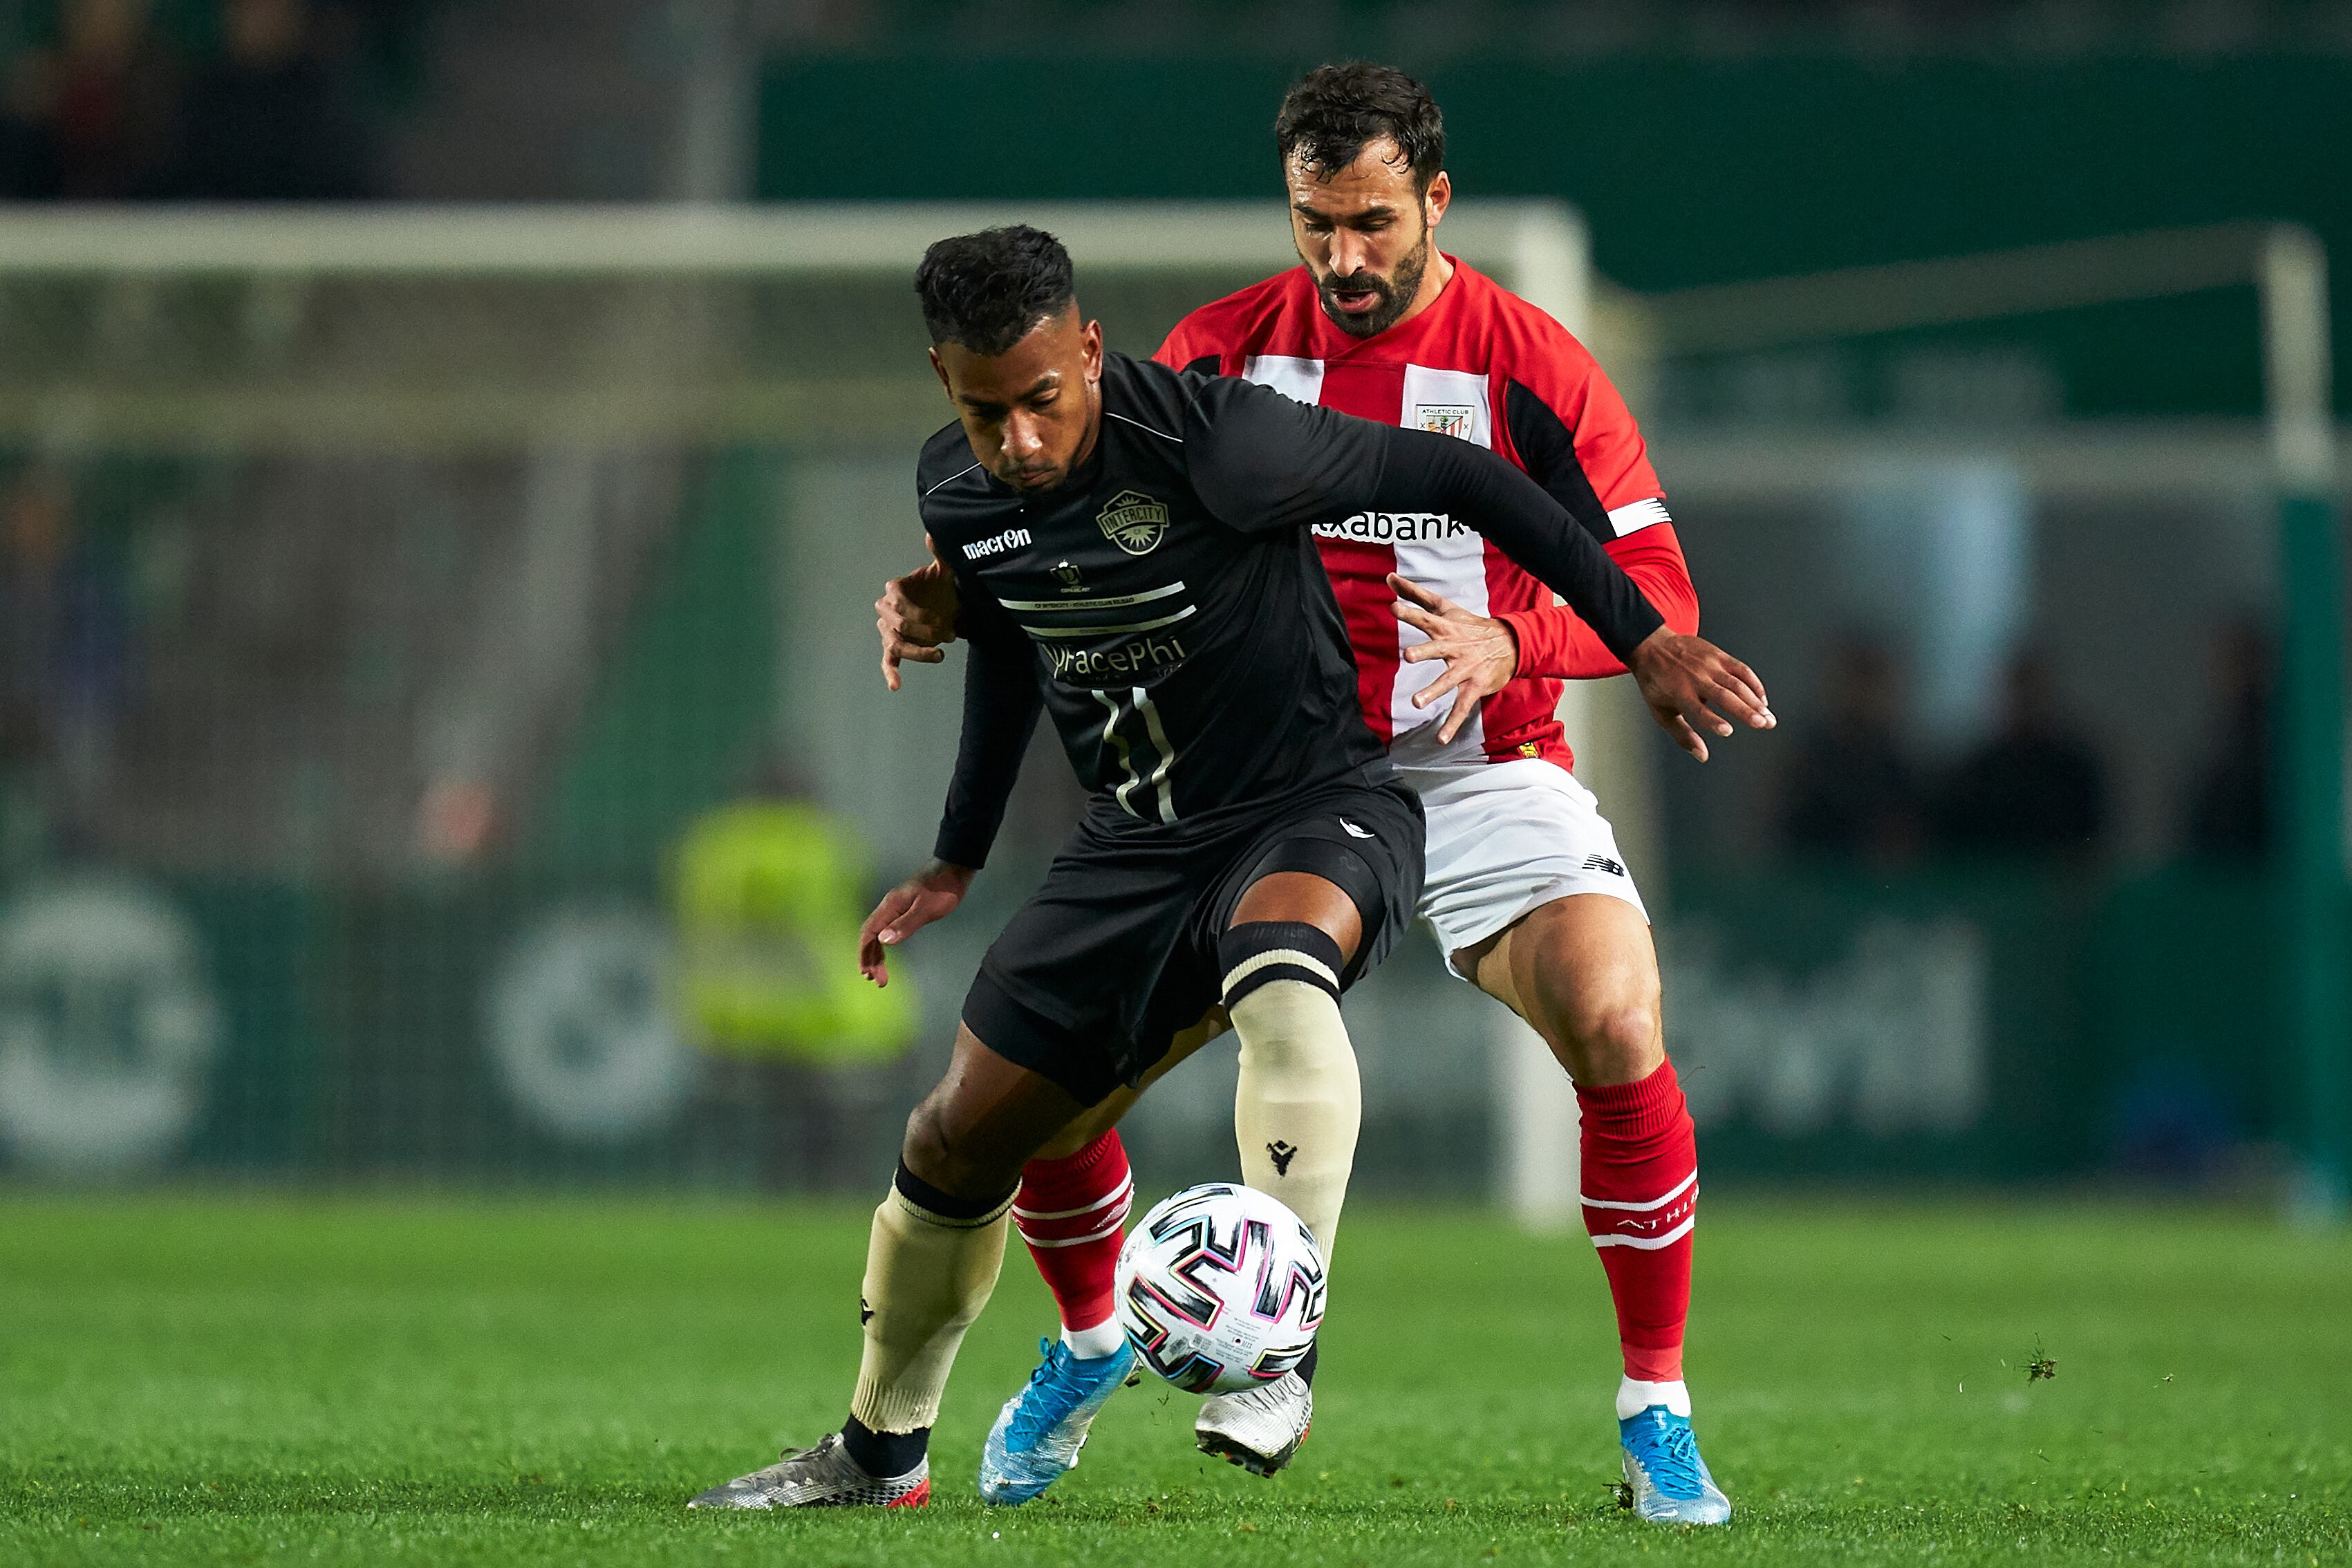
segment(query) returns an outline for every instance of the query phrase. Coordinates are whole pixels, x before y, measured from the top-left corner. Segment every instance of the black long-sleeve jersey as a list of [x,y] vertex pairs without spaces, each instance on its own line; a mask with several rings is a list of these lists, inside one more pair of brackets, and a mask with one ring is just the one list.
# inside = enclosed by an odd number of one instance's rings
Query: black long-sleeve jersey
[[1451,511],[1560,594],[1622,659],[1663,623],[1638,588],[1556,500],[1507,461],[1467,443],[1306,405],[1246,380],[1186,373],[1109,353],[1101,379],[1102,419],[1095,449],[1059,488],[1034,495],[1005,487],[975,460],[961,425],[949,425],[926,442],[917,469],[921,518],[957,583],[969,647],[961,743],[934,853],[967,868],[984,863],[1041,705],[1049,710],[1097,821],[1118,831],[1213,832],[1242,813],[1384,759],[1383,749],[1362,721],[1344,622],[1307,528],[1317,519],[1360,510]]

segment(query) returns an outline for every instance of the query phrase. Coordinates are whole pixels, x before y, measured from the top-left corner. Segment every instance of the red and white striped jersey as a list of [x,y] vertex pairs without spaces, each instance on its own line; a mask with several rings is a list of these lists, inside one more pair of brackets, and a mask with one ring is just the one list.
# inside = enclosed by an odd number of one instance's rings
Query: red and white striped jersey
[[[1448,285],[1423,312],[1368,340],[1347,335],[1325,317],[1308,270],[1296,268],[1191,312],[1171,332],[1155,357],[1172,367],[1244,376],[1301,400],[1369,418],[1457,436],[1498,452],[1528,472],[1598,538],[1678,633],[1696,631],[1697,600],[1642,437],[1624,402],[1583,345],[1549,315],[1456,259]],[[1312,528],[1349,631],[1365,720],[1386,745],[1445,717],[1448,699],[1417,710],[1411,700],[1442,672],[1442,662],[1404,663],[1402,650],[1426,639],[1395,617],[1385,578],[1391,570],[1472,611],[1508,622],[1519,644],[1518,677],[1484,703],[1454,744],[1456,754],[1573,762],[1556,715],[1562,680],[1622,673],[1622,665],[1548,588],[1465,526],[1444,514],[1366,511],[1331,518]]]

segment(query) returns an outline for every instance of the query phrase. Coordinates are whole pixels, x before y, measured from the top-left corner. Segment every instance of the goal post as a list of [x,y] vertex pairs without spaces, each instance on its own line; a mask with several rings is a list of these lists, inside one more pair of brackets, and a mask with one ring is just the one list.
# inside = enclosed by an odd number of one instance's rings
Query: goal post
[[[908,283],[924,247],[943,235],[1020,220],[1058,234],[1113,347],[1143,355],[1192,307],[1296,264],[1284,210],[1267,202],[24,211],[0,226],[0,482],[86,489],[89,529],[139,536],[133,588],[163,606],[152,690],[111,739],[118,779],[37,804],[134,876],[287,889],[299,940],[340,943],[299,955],[247,917],[232,967],[274,998],[346,987],[311,1010],[339,1019],[333,1048],[291,1005],[214,998],[204,1052],[131,1040],[47,1040],[61,1059],[142,1060],[180,1085],[185,1111],[123,1159],[214,1136],[220,1164],[308,1158],[355,1172],[412,1142],[435,1175],[507,1168],[504,1139],[565,1137],[519,1100],[494,1112],[456,1101],[488,1047],[467,1032],[501,1011],[474,996],[472,945],[557,952],[531,982],[544,990],[658,930],[575,909],[538,938],[505,930],[542,890],[641,884],[664,811],[711,797],[762,715],[812,754],[858,751],[867,766],[813,768],[817,796],[881,836],[928,839],[928,803],[872,776],[939,751],[875,731],[953,722],[943,682],[913,682],[879,726],[866,598],[915,532],[904,463],[944,415]],[[1496,1185],[1530,1219],[1574,1213],[1574,1097],[1536,1037],[1465,990],[1448,991],[1448,1068],[1491,1107]],[[1552,203],[1461,200],[1447,216],[1441,244],[1586,335],[1620,379],[1642,380],[1595,295],[1581,221]],[[1604,690],[1572,685],[1562,710],[1580,762],[1639,858],[1649,811],[1642,736]],[[690,1076],[617,1058],[612,1077],[688,1098],[572,1111],[610,1139],[675,1137],[665,1170],[708,1169],[754,1131],[696,1130]],[[452,895],[453,857],[503,828],[516,837],[525,888]],[[265,1128],[282,1073],[357,1076],[304,1090],[343,1120],[322,1133]],[[0,895],[47,873],[0,830]],[[660,1029],[641,1019],[627,1049],[658,1050]],[[744,590],[745,574],[782,573],[796,585]],[[421,1051],[413,1018],[442,1019]],[[635,585],[662,577],[649,611]]]
[[2257,297],[2280,626],[2269,889],[2282,949],[2277,974],[2293,1093],[2286,1130],[2295,1152],[2286,1204],[2294,1220],[2340,1225],[2352,1206],[2352,994],[2347,970],[2347,859],[2352,859],[2352,801],[2347,801],[2346,584],[2332,366],[2327,255],[2316,236],[2294,225],[2237,224],[2134,233],[2016,249],[1676,290],[1643,296],[1632,304],[1643,334],[1665,354],[1760,352],[1919,328],[1990,321],[2080,307],[2171,298],[2210,289],[2252,288]]

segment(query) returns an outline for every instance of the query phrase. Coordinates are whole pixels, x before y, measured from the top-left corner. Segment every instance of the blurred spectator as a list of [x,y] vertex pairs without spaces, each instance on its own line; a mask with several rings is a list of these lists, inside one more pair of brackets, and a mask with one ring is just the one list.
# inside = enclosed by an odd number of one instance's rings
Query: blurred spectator
[[772,1187],[853,1185],[866,1174],[856,1144],[842,1138],[844,1125],[875,1110],[876,1069],[902,1057],[915,1037],[921,1013],[902,959],[887,989],[868,985],[858,970],[860,927],[876,894],[870,848],[854,823],[815,803],[790,764],[773,756],[761,760],[747,795],[704,812],[688,826],[675,855],[675,901],[680,953],[677,988],[683,1034],[737,1076],[761,1086],[771,1137],[761,1177]]
[[2200,771],[2187,804],[2186,838],[2191,853],[2217,858],[2260,858],[2268,850],[2271,734],[2269,706],[2273,676],[2273,650],[2267,628],[2257,619],[2243,616],[2221,628],[2211,650],[2220,724],[2210,755]]
[[177,68],[152,34],[147,0],[67,0],[60,10],[58,47],[25,55],[12,63],[0,99],[0,194],[23,199],[117,200],[152,195],[165,165],[175,111]]
[[48,54],[36,51],[23,55],[9,62],[0,79],[0,200],[57,200],[64,190],[61,154],[55,125],[55,61]]
[[344,58],[321,47],[307,0],[228,0],[223,10],[223,57],[196,79],[188,94],[182,123],[180,159],[165,193],[175,199],[211,201],[279,201],[358,199],[375,194],[373,158]]
[[1789,847],[1801,851],[1881,859],[1904,858],[1916,851],[1922,838],[1923,798],[1916,771],[1904,753],[1898,737],[1904,716],[1901,673],[1896,659],[1882,642],[1865,635],[1847,634],[1833,647],[1825,673],[1822,722],[1801,732],[1785,795],[1780,826]]
[[74,818],[86,820],[110,783],[116,731],[128,685],[129,616],[121,575],[75,529],[69,482],[55,468],[37,464],[22,472],[0,499],[0,721],[7,734],[0,748],[11,762],[30,761],[50,779]]
[[1937,847],[1963,855],[2033,855],[2084,857],[2095,849],[2106,824],[2107,795],[2104,765],[2090,742],[2060,710],[2047,655],[2030,649],[2013,659],[2007,675],[2006,702],[1996,734],[1961,760],[1947,780],[1935,817]]
[[63,530],[56,518],[58,500],[41,487],[21,482],[0,501],[0,767],[31,767],[45,751],[44,711],[50,646],[49,584]]

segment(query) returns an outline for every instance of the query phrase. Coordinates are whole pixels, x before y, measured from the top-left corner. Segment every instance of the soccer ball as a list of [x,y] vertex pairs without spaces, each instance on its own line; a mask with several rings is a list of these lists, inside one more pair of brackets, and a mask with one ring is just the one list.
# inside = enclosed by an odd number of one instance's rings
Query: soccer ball
[[1232,1394],[1273,1381],[1296,1367],[1310,1350],[1326,1306],[1326,1267],[1319,1247],[1307,1226],[1283,1203],[1262,1192],[1235,1184],[1210,1184],[1181,1190],[1150,1210],[1126,1240],[1116,1266],[1117,1313],[1121,1328],[1144,1363],[1171,1384],[1194,1394]]

